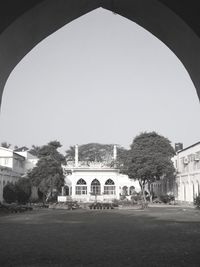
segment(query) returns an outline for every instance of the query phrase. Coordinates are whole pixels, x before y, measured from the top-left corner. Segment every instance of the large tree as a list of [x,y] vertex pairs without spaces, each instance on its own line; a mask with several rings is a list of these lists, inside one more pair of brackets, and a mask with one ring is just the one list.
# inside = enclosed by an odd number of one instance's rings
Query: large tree
[[[90,161],[105,162],[105,161],[111,164],[112,166],[113,162],[113,149],[114,145],[112,144],[107,144],[91,143],[87,143],[89,144],[80,145],[79,148],[79,160],[82,161]],[[119,167],[123,167],[124,169],[124,163],[127,157],[127,150],[124,148],[118,145],[117,148],[117,166]],[[75,157],[75,149],[72,145],[66,152],[66,160],[69,161],[73,161]]]
[[57,141],[53,141],[48,143],[48,144],[43,146],[39,149],[38,154],[39,160],[35,168],[32,169],[28,174],[28,176],[31,180],[32,184],[38,188],[43,194],[45,199],[46,198],[51,195],[55,192],[59,192],[64,184],[64,178],[63,173],[62,164],[65,164],[65,157],[60,153],[59,153],[57,149],[61,147],[61,144]]
[[132,145],[131,143],[131,148],[129,152],[129,159],[127,169],[127,173],[130,178],[137,179],[141,187],[141,190],[143,194],[144,200],[146,203],[145,190],[148,186],[149,189],[150,184],[155,181],[160,179],[161,177],[166,176],[173,177],[174,172],[175,170],[171,159],[175,153],[170,141],[166,138],[160,135],[155,132],[144,132],[134,138]]
[[39,151],[41,148],[41,147],[36,145],[32,145],[31,149],[29,151],[31,154],[37,157],[39,156]]

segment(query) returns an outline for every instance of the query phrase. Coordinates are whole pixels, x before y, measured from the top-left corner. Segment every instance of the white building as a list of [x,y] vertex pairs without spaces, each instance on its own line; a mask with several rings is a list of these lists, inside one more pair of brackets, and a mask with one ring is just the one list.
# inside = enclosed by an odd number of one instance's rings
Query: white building
[[25,159],[24,171],[26,172],[34,168],[36,165],[38,161],[38,158],[30,153],[27,149],[26,151],[23,151],[15,152],[19,155],[23,156],[26,160]]
[[[78,162],[78,146],[76,146],[75,151],[75,162],[68,163],[68,165],[64,167],[64,171],[66,175],[65,180],[65,186],[63,189],[62,196],[57,199],[60,201],[66,201],[68,195],[72,199],[82,202],[99,201],[110,201],[114,199],[119,199],[121,195],[125,195],[130,198],[131,195],[134,191],[139,192],[140,188],[138,181],[131,180],[127,175],[122,175],[116,167],[111,167],[110,164],[103,162],[104,163],[96,162]],[[113,157],[115,163],[117,154],[116,146],[114,146]]]
[[2,147],[0,147],[0,202],[4,201],[3,200],[3,190],[4,186],[10,182],[14,183],[19,179],[26,174],[27,171],[33,168],[36,164],[38,159],[29,153],[28,151],[18,152],[13,151],[13,150]]
[[177,172],[176,182],[177,182],[178,193],[177,200],[183,202],[193,202],[194,198],[200,193],[200,142],[199,142],[177,152],[177,154],[175,157],[175,165]]
[[25,157],[21,155],[20,155],[12,150],[7,148],[1,147],[0,148],[0,166],[8,168],[12,170],[12,171],[21,175],[24,173],[25,163]]

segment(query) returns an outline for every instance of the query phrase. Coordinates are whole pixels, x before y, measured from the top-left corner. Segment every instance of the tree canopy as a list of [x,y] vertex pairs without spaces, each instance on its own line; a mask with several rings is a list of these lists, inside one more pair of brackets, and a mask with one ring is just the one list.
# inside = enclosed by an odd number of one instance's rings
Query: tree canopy
[[170,141],[166,138],[160,135],[155,132],[144,132],[134,138],[132,145],[131,143],[131,148],[129,152],[129,159],[127,169],[127,173],[129,176],[131,178],[139,180],[140,185],[142,190],[143,190],[146,184],[149,184],[159,179],[164,175],[173,175],[175,170],[173,164],[171,160],[175,153],[173,148],[171,145]]
[[30,154],[31,154],[37,157],[39,156],[39,151],[41,147],[40,146],[32,145],[31,149],[29,150]]
[[[79,148],[79,161],[92,161],[103,162],[107,162],[112,164],[113,160],[113,149],[114,145],[112,144],[107,144],[91,143],[87,143],[89,144],[80,145]],[[118,145],[117,148],[117,159],[118,165],[119,167],[123,165],[125,160],[127,156],[127,150],[124,148]],[[69,161],[73,161],[75,157],[75,147],[71,146],[66,152],[66,160]]]
[[53,141],[48,143],[48,144],[43,146],[38,150],[38,154],[39,160],[37,163],[36,167],[35,167],[28,173],[28,177],[30,178],[33,185],[39,188],[39,190],[43,193],[46,198],[49,193],[51,196],[54,191],[60,191],[62,186],[64,185],[64,181],[63,170],[61,165],[66,163],[65,162],[65,157],[60,153],[59,153],[57,149],[61,146],[60,142],[57,141]]

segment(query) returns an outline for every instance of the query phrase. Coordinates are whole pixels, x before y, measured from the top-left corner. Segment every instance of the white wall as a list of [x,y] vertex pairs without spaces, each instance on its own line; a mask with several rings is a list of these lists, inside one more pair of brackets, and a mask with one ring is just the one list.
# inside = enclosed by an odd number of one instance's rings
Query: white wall
[[[140,190],[140,187],[138,181],[136,181],[129,179],[127,175],[123,175],[119,174],[118,170],[91,170],[91,169],[87,171],[83,171],[79,170],[73,171],[72,175],[68,175],[65,182],[69,187],[71,192],[70,192],[73,199],[84,201],[95,201],[95,196],[90,195],[91,189],[91,184],[94,179],[95,179],[99,180],[101,188],[101,195],[97,196],[98,201],[104,201],[114,199],[119,199],[123,186],[127,186],[128,188],[128,193],[131,186],[134,186],[137,192],[141,191]],[[87,195],[76,195],[76,186],[79,179],[83,178],[86,182],[87,190]],[[113,180],[115,188],[115,195],[110,195],[104,194],[104,188],[105,184],[108,179],[109,179]]]
[[[177,200],[181,201],[192,202],[193,202],[194,197],[200,193],[200,147],[200,143],[197,144],[182,151],[180,151],[177,155],[177,179],[176,179],[178,187],[178,196]],[[186,161],[187,158],[188,164],[184,163],[184,159]],[[196,159],[199,157],[199,161],[194,159],[196,154]]]

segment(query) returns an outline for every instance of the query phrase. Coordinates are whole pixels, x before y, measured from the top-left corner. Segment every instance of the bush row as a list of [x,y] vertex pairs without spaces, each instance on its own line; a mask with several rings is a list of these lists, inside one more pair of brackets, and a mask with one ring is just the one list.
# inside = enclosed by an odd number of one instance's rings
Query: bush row
[[29,179],[25,178],[21,178],[15,183],[9,183],[4,187],[3,192],[3,196],[4,200],[8,203],[19,202],[17,203],[23,204],[27,203],[31,195],[31,184]]

